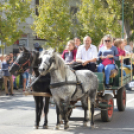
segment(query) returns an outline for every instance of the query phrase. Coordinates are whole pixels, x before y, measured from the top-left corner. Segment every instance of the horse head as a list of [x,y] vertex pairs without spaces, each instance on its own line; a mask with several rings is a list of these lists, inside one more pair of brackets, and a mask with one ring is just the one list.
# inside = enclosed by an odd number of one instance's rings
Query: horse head
[[40,54],[39,59],[40,59],[39,72],[41,75],[46,75],[51,69],[55,69],[56,65],[55,67],[55,63],[54,65],[56,59],[55,58],[56,54],[56,50],[55,49],[53,50],[45,50]]
[[20,52],[16,59],[9,70],[10,73],[16,76],[22,73],[28,69],[30,67],[32,58],[31,52],[29,51],[24,47],[22,48],[20,48]]

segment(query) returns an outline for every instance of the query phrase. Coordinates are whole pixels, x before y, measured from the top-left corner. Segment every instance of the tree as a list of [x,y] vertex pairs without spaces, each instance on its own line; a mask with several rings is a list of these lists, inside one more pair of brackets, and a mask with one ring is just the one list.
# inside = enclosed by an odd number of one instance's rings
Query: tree
[[38,8],[38,12],[39,14],[38,16],[34,15],[33,14],[34,19],[34,23],[32,27],[32,28],[36,33],[38,37],[42,39],[46,39],[47,40],[46,44],[51,47],[57,47],[59,51],[61,51],[69,38],[70,38],[71,31],[70,28],[72,25],[70,9],[68,0],[57,0],[59,1],[51,0],[40,0]]
[[[31,15],[30,3],[31,5],[31,0],[4,0],[0,1],[0,39],[3,45],[3,43],[4,43],[8,46],[13,44],[20,36],[21,38],[22,32],[22,30],[18,29],[19,24],[22,24],[20,23],[25,22],[25,18],[29,17],[30,13]],[[2,48],[5,46],[1,45]]]
[[[110,34],[114,36],[115,37],[120,37],[121,33],[121,27],[119,23],[120,15],[120,8],[116,5],[118,4],[116,0],[108,0],[107,3],[101,3],[105,1],[102,0],[98,1],[99,0],[85,0],[81,2],[81,5],[79,5],[79,10],[77,13],[78,23],[79,21],[78,28],[78,33],[81,38],[82,38],[86,35],[92,36],[91,37],[93,41],[93,44],[98,45],[102,37],[106,34]],[[110,6],[107,7],[108,3]]]
[[[130,41],[134,40],[134,0],[124,0],[124,20],[126,35],[127,35],[128,41]],[[118,15],[120,15],[120,20],[122,19],[122,15],[121,11],[122,7],[122,0],[115,0],[117,1],[117,5],[120,10],[120,14],[118,11]],[[107,2],[110,0],[101,0],[102,3],[104,8],[106,9],[110,7],[111,6],[110,3]]]

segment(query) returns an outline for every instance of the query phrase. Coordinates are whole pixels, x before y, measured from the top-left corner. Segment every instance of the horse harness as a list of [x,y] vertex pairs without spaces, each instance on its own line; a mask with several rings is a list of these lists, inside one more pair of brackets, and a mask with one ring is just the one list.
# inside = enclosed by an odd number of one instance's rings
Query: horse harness
[[[82,88],[82,83],[78,82],[77,75],[76,77],[76,82],[74,81],[67,81],[67,79],[65,76],[65,82],[51,83],[50,84],[50,89],[55,88],[66,85],[79,85],[81,87],[82,91],[82,93],[84,93],[83,86]],[[77,91],[77,86],[75,90],[75,91],[72,96],[71,98],[73,98]],[[75,73],[76,76],[75,70],[74,70],[70,68],[70,70],[74,73]]]
[[31,62],[30,64],[32,55],[30,52],[30,58],[23,64],[21,64],[21,65],[16,62],[13,63],[21,68],[19,70],[18,72],[20,72],[24,71],[24,67],[27,63],[29,68],[31,64]]

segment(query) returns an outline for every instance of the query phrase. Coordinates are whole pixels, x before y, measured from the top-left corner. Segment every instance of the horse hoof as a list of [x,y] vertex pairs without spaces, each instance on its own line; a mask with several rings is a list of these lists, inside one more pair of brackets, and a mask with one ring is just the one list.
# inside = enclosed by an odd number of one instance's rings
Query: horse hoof
[[86,127],[87,127],[87,123],[89,122],[83,122],[83,126]]
[[63,124],[63,121],[61,121],[60,124]]
[[39,127],[40,126],[35,126],[35,129],[38,129]]
[[91,125],[91,129],[94,129],[96,127],[93,125]]
[[56,125],[55,129],[58,130],[59,130],[60,126],[59,128],[59,125]]
[[46,125],[42,127],[44,128],[42,129],[48,129],[48,126]]
[[69,125],[64,125],[64,128],[65,130],[69,128]]

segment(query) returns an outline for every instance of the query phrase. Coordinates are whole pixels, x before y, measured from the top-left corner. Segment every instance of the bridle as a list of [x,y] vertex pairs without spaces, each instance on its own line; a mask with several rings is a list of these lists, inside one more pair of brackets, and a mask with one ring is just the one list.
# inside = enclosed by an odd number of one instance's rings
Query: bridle
[[[49,67],[48,68],[47,72],[50,72],[51,64],[52,66],[53,61],[55,61],[54,58],[51,58],[50,61],[50,65],[46,62],[43,63],[45,64]],[[56,70],[58,69],[53,69]]]
[[13,63],[18,66],[20,68],[18,72],[20,72],[20,73],[25,71],[24,68],[24,67],[27,63],[29,68],[31,64],[32,63],[30,63],[32,55],[30,52],[30,58],[23,64],[21,64],[21,65],[16,62]]

